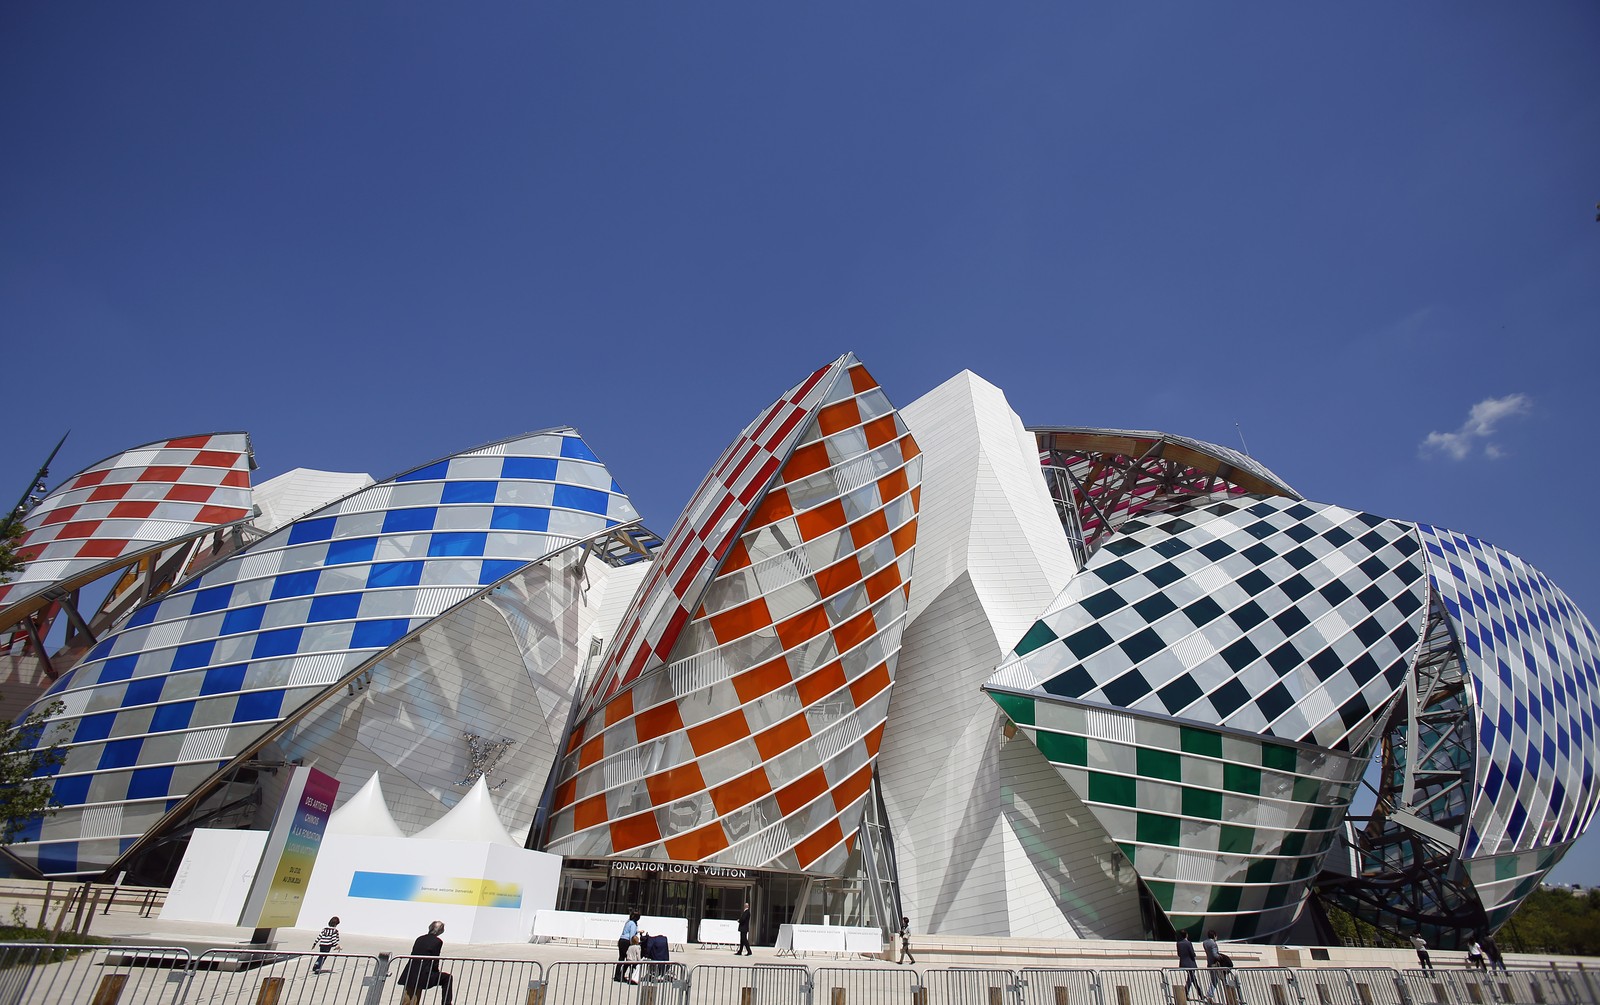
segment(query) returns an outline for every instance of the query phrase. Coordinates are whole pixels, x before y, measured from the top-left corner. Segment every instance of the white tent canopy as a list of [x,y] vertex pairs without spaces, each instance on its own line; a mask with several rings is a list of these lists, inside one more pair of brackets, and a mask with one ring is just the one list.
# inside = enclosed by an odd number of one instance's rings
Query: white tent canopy
[[330,814],[326,830],[327,834],[342,834],[358,836],[391,837],[404,837],[403,833],[392,817],[385,802],[378,773],[374,772],[368,781],[352,796]]
[[475,785],[457,805],[437,821],[413,837],[422,839],[485,842],[516,848],[522,847],[509,833],[501,822],[495,809],[484,778],[480,776]]

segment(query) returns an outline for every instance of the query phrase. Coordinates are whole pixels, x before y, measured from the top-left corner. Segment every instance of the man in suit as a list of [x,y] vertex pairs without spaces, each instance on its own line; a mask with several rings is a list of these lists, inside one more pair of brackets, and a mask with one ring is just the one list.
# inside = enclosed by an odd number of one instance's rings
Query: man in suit
[[738,920],[738,929],[740,940],[739,947],[736,951],[736,955],[753,955],[749,940],[749,934],[751,923],[751,904],[746,900]]
[[1187,932],[1180,930],[1176,944],[1179,967],[1185,971],[1185,997],[1189,1000],[1206,997],[1200,986],[1198,978],[1198,965],[1193,945]]

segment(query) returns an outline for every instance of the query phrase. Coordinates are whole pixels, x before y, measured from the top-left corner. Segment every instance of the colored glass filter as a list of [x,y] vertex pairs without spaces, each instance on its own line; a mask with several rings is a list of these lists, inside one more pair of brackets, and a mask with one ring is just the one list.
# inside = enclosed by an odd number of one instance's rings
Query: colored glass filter
[[891,404],[863,366],[850,354],[812,374],[763,412],[725,452],[668,538],[662,560],[619,630],[619,637],[559,768],[548,847],[553,852],[586,857],[609,855],[788,869],[827,874],[841,868],[860,820],[884,726],[907,608],[920,494],[920,452]]
[[50,587],[80,585],[162,546],[248,519],[252,512],[250,472],[254,466],[249,438],[245,433],[213,433],[159,440],[115,454],[70,477],[50,493],[24,518],[22,534],[16,540],[16,554],[26,563],[11,582],[0,585],[0,628],[9,626],[46,602],[43,595]]

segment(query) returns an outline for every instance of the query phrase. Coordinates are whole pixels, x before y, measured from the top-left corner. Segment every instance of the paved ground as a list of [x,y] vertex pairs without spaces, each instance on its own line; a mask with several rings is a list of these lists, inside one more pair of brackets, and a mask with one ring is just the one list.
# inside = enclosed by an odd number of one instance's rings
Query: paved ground
[[[208,942],[222,948],[249,941],[251,930],[222,925],[145,918],[118,910],[94,918],[90,935],[122,942],[153,946],[191,946]],[[443,955],[456,958],[534,960],[546,965],[560,961],[583,962],[616,961],[616,948],[563,943],[511,943],[468,945],[452,942],[447,927]],[[755,947],[753,956],[736,956],[731,948],[690,946],[686,951],[674,954],[674,960],[688,965],[707,964],[730,966],[801,962],[811,966],[884,966],[882,959],[809,955],[798,960],[789,956],[779,957],[771,947]],[[391,938],[342,932],[342,954],[373,955],[385,952],[395,956],[409,953],[413,938]],[[279,951],[309,952],[320,925],[314,928],[280,929],[275,931],[276,947]],[[983,958],[963,957],[964,965],[987,965]],[[1017,965],[1021,963],[1002,964],[994,957],[994,965]],[[1046,965],[1034,960],[1027,965]]]

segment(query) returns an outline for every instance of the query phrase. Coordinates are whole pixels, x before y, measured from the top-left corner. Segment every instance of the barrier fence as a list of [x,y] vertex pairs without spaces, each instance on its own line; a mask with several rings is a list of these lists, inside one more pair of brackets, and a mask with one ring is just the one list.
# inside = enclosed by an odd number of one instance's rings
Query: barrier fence
[[1019,975],[1024,1005],[1098,1005],[1102,999],[1099,972],[1095,970],[1067,968],[1024,968]]
[[810,1005],[811,971],[807,966],[791,964],[758,964],[753,966],[711,965],[695,966],[689,972],[688,1005]]
[[[1244,968],[1222,971],[967,967],[917,969],[887,965],[811,968],[800,964],[698,965],[644,961],[621,973],[615,962],[558,962],[545,967],[533,960],[430,958],[399,957],[215,949],[196,956],[177,947],[0,944],[0,1005],[447,1005],[513,1005],[1049,1005],[1422,1005],[1600,1005],[1600,973],[1582,970],[1434,971],[1369,968]],[[435,966],[441,979],[406,980],[408,974],[432,975]]]
[[811,1005],[866,1005],[879,1002],[897,1002],[912,1003],[920,982],[918,973],[904,967],[889,965],[843,968],[818,968],[813,971]]
[[964,1005],[969,1002],[984,1005],[1011,1005],[1019,988],[1018,973],[1009,969],[972,967],[959,967],[944,969],[926,969],[921,976],[925,990],[925,1005]]

